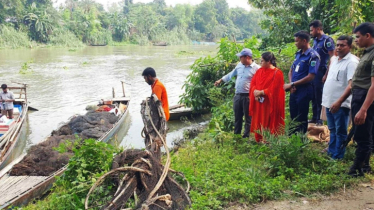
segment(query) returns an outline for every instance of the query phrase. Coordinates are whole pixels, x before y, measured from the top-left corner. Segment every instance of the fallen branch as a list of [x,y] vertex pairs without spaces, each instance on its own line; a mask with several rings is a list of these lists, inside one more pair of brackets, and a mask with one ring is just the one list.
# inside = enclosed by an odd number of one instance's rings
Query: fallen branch
[[[141,111],[143,121],[145,126],[143,130],[145,137],[146,150],[127,150],[118,155],[114,158],[111,171],[105,174],[97,180],[88,193],[85,202],[85,209],[90,209],[89,205],[90,197],[101,184],[109,177],[113,181],[117,187],[113,194],[113,198],[101,207],[101,209],[111,210],[124,209],[130,198],[136,199],[135,209],[149,210],[168,209],[183,209],[191,205],[191,201],[187,193],[190,189],[190,185],[183,174],[170,169],[171,160],[169,150],[166,143],[166,137],[167,127],[164,113],[160,101],[154,96],[143,101]],[[187,183],[187,190],[184,190],[171,176],[169,172],[174,173],[182,177]],[[161,146],[165,147],[166,155],[166,163],[162,166],[161,159]]]

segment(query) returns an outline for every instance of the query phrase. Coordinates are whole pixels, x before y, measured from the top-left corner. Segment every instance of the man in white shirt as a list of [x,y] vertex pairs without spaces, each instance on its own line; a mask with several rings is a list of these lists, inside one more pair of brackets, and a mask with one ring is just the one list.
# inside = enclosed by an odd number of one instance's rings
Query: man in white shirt
[[352,96],[351,96],[351,84],[354,73],[359,62],[356,56],[350,53],[351,47],[353,41],[352,37],[343,35],[338,38],[336,46],[336,49],[338,56],[334,56],[331,61],[327,78],[323,90],[322,105],[326,107],[326,111],[328,127],[330,131],[330,139],[328,153],[333,159],[340,159],[344,157],[345,149],[340,149],[341,145],[347,137],[347,133]]
[[2,115],[6,115],[8,114],[9,119],[13,119],[13,107],[14,109],[13,103],[15,100],[14,101],[14,96],[12,92],[8,91],[7,85],[6,84],[2,84],[1,86],[2,92],[0,92],[0,101],[2,104]]

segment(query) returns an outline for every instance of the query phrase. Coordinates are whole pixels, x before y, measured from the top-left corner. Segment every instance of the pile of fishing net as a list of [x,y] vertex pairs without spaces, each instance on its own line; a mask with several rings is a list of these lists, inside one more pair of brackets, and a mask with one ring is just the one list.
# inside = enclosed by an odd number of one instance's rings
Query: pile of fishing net
[[74,154],[68,147],[66,153],[60,153],[53,148],[59,147],[59,145],[68,141],[74,142],[78,140],[93,138],[94,139],[98,139],[111,129],[118,119],[118,118],[115,114],[106,112],[89,112],[84,115],[74,116],[69,122],[58,129],[52,132],[51,136],[44,141],[31,147],[25,157],[10,170],[10,175],[15,176],[48,176],[55,172],[64,166],[69,163],[69,158]]

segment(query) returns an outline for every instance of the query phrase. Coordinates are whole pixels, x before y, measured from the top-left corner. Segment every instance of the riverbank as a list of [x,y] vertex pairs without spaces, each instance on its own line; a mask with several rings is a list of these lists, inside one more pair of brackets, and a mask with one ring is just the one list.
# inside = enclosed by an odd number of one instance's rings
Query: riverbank
[[192,201],[192,209],[226,209],[234,204],[248,206],[252,204],[261,203],[271,200],[286,200],[312,196],[317,194],[324,195],[335,193],[344,188],[350,189],[361,183],[374,181],[374,177],[370,175],[360,179],[353,179],[345,175],[354,158],[354,148],[349,146],[344,160],[340,161],[333,160],[320,152],[324,148],[323,144],[306,142],[307,140],[300,136],[293,136],[289,142],[285,135],[278,138],[269,138],[269,144],[258,144],[252,139],[243,139],[230,133],[208,130],[193,141],[187,143],[174,154],[172,160],[172,168],[178,171],[182,171],[190,182],[192,189],[190,193]]
[[[83,42],[71,32],[69,30],[65,30],[57,29],[50,35],[50,39],[47,43],[37,42],[30,39],[26,31],[17,30],[12,27],[0,25],[0,49],[20,49],[31,48],[29,49],[38,48],[49,48],[53,47],[58,48],[69,48],[73,49],[76,48],[80,48],[91,45]],[[117,46],[140,45],[152,45],[152,42],[138,38],[137,41],[126,41],[118,42],[111,40],[101,45],[108,46]],[[169,42],[178,43],[174,40],[170,40]],[[185,42],[179,42],[181,44],[185,44],[188,42],[184,41]]]
[[341,189],[336,193],[329,196],[317,195],[313,197],[306,197],[294,199],[283,201],[274,201],[263,204],[248,206],[239,206],[235,205],[227,210],[267,210],[271,209],[282,210],[334,210],[338,209],[351,210],[369,210],[374,209],[374,203],[373,199],[374,195],[374,183],[365,183],[351,189]]
[[[286,141],[288,137],[272,138],[268,135],[269,144],[257,144],[253,138],[244,139],[237,135],[225,132],[217,132],[207,128],[194,139],[185,141],[178,149],[173,150],[171,168],[184,173],[191,186],[190,196],[192,201],[191,209],[255,209],[259,210],[268,209],[333,209],[337,207],[348,207],[346,209],[365,209],[353,207],[370,207],[374,192],[373,188],[374,176],[370,175],[357,179],[348,177],[345,173],[352,162],[355,148],[351,146],[347,148],[347,154],[343,160],[337,161],[330,159],[327,155],[320,152],[325,145],[309,142],[301,136],[293,136],[291,141]],[[39,209],[73,209],[81,206],[87,192],[99,175],[107,172],[109,168],[99,171],[90,164],[84,169],[88,171],[83,178],[76,179],[72,176],[64,175],[45,199],[23,208],[24,210]],[[75,153],[74,161],[89,163],[91,156],[82,155],[86,152],[78,149]],[[104,145],[90,144],[90,147],[98,149]],[[105,159],[104,165],[111,165],[111,159]],[[306,145],[300,148],[301,141]],[[74,193],[79,189],[79,194]],[[118,148],[112,151],[120,151]],[[79,167],[76,163],[74,167]]]

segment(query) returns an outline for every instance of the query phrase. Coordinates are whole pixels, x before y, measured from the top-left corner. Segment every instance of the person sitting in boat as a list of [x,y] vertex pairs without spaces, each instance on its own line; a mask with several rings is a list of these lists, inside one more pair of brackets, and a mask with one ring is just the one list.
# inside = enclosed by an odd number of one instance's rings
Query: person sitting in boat
[[160,102],[161,100],[162,105],[165,115],[166,121],[168,121],[170,116],[169,112],[169,108],[168,101],[167,92],[165,87],[156,77],[156,73],[154,69],[150,67],[148,67],[143,71],[142,75],[144,78],[146,83],[150,84],[152,89],[152,94],[155,94]]
[[2,105],[2,115],[8,115],[9,120],[10,119],[13,119],[13,107],[14,109],[13,102],[15,101],[13,93],[10,90],[9,92],[6,84],[2,84],[1,86],[2,92],[0,92],[0,97]]

